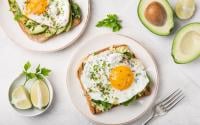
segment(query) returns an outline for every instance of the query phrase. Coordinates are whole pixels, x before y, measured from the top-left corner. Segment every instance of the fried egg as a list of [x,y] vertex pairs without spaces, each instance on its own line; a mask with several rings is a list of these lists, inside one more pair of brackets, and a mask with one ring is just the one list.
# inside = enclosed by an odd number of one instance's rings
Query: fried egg
[[91,56],[88,57],[84,64],[84,68],[81,77],[81,79],[83,86],[86,90],[90,97],[94,100],[98,100],[106,102],[113,104],[120,104],[129,100],[139,93],[143,90],[144,90],[148,83],[149,83],[149,79],[146,72],[144,67],[140,60],[135,58],[130,58],[132,59],[127,58],[125,54],[114,51],[108,50],[99,54]]
[[70,4],[68,0],[16,0],[17,3],[23,15],[24,15],[36,22],[40,24],[46,25],[52,27],[62,27],[66,26],[69,21],[70,13]]

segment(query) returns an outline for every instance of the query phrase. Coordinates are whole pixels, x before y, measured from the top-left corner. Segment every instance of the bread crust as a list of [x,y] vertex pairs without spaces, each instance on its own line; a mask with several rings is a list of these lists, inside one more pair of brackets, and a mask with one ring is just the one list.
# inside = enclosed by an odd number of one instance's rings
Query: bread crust
[[30,38],[28,39],[34,40],[32,41],[40,42],[41,43],[46,41],[50,38],[52,37],[47,37],[43,34],[33,35],[29,34],[27,29],[23,23],[23,22],[18,21],[18,23],[23,32]]
[[[83,59],[79,67],[78,68],[77,72],[77,76],[80,82],[81,87],[83,91],[84,95],[86,99],[90,110],[93,115],[102,113],[102,111],[97,108],[96,107],[92,105],[92,100],[91,98],[85,89],[81,80],[82,70],[83,72],[84,67],[84,63],[88,58],[88,57],[92,55],[93,54],[89,54],[88,56]],[[151,94],[151,90],[150,86],[147,86],[143,92],[141,92],[139,97],[137,98],[139,98],[150,95]],[[110,47],[106,47],[108,48],[105,48],[95,52],[95,54],[99,54],[107,50],[109,50]],[[127,45],[123,44],[119,45],[115,45],[111,46],[113,48],[124,47],[128,47]],[[116,104],[116,106],[112,106],[111,109],[117,106]]]

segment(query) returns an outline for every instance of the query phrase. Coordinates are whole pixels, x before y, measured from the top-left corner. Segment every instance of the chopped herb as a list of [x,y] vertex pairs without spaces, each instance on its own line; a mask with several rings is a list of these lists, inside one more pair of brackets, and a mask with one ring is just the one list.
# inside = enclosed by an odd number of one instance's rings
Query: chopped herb
[[95,106],[99,108],[99,110],[106,111],[107,111],[112,108],[113,105],[107,102],[102,101],[98,100],[92,100],[92,102],[93,102]]
[[104,69],[106,66],[106,62],[104,60],[102,66]]
[[90,72],[91,76],[90,74],[90,79],[94,80],[95,81],[98,79],[95,73],[94,72]]
[[136,73],[136,77],[142,74],[140,73]]
[[97,55],[97,52],[94,52],[93,54],[94,56]]

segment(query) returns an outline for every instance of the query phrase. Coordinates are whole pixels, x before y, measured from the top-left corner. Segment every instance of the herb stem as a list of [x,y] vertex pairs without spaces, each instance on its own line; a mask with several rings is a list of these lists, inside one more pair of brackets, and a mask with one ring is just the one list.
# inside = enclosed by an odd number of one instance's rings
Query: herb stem
[[26,79],[23,85],[25,86],[28,80],[26,76]]

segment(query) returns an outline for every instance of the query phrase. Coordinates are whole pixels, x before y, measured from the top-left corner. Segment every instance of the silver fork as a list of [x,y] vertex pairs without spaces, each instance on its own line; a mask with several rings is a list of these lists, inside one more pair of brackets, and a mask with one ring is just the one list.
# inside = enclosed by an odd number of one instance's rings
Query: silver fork
[[153,107],[153,112],[149,118],[147,119],[143,125],[147,125],[152,119],[156,117],[165,115],[168,112],[173,108],[174,108],[176,104],[177,104],[184,98],[184,94],[183,94],[182,90],[178,89],[177,90],[173,92],[173,93],[157,104]]

